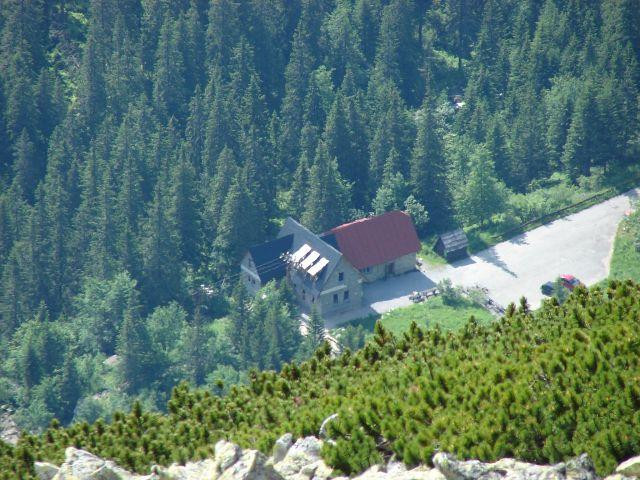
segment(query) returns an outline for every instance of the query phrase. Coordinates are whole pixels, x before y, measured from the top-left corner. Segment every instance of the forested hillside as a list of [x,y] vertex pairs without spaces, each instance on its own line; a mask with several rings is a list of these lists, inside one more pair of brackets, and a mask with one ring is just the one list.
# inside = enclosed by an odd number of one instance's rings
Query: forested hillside
[[247,246],[272,236],[282,218],[291,214],[317,233],[372,211],[407,208],[424,234],[457,224],[511,226],[618,176],[632,176],[639,155],[640,7],[639,0],[450,0],[214,0],[62,0],[57,2],[0,0],[0,402],[18,407],[17,418],[24,428],[41,428],[55,416],[65,422],[106,416],[138,395],[150,406],[163,407],[170,388],[183,378],[217,392],[242,379],[250,367],[273,368],[309,353],[315,344],[301,346],[289,293],[272,288],[271,293],[253,302],[236,285],[239,258]]
[[319,350],[309,362],[285,364],[281,372],[252,372],[250,386],[235,387],[224,397],[179,385],[168,404],[168,415],[143,411],[137,403],[128,414],[117,414],[112,423],[76,424],[66,430],[55,424],[40,437],[26,436],[16,448],[0,447],[0,480],[28,472],[33,458],[61,462],[67,445],[75,445],[144,473],[152,463],[166,464],[211,456],[215,442],[224,437],[247,448],[258,448],[268,453],[277,437],[291,431],[295,437],[316,434],[323,420],[336,412],[339,416],[327,424],[328,433],[337,443],[325,445],[323,456],[330,465],[346,473],[357,473],[393,454],[407,464],[429,463],[435,450],[453,452],[464,458],[496,459],[507,456],[540,463],[557,462],[585,452],[594,460],[599,475],[610,473],[620,461],[640,452],[640,385],[640,286],[630,282],[614,282],[588,291],[580,286],[562,306],[554,299],[547,301],[540,310],[532,314],[525,303],[508,308],[504,319],[485,328],[472,321],[459,333],[444,333],[438,329],[423,331],[415,326],[401,338],[395,338],[377,324],[374,341],[358,352],[331,358],[328,346]]

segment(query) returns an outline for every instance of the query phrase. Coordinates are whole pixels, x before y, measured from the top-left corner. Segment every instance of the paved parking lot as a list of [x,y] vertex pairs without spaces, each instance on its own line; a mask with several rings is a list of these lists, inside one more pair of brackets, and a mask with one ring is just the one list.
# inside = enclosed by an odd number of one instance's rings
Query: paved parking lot
[[488,288],[490,297],[504,306],[524,295],[533,308],[538,308],[543,297],[540,291],[540,285],[562,274],[572,274],[588,285],[594,284],[608,276],[610,260],[618,224],[633,201],[639,198],[640,189],[635,189],[587,209],[517,236],[455,263],[437,267],[428,267],[423,271],[418,271],[364,286],[364,308],[325,320],[329,328],[349,320],[373,313],[384,313],[398,307],[412,304],[408,297],[414,291],[430,288],[443,278],[449,278],[455,285],[472,286],[477,284]]

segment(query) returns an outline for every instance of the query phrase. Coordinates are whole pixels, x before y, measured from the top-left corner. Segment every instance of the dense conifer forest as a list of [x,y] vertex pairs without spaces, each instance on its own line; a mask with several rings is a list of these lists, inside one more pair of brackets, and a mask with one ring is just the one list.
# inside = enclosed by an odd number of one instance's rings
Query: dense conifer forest
[[112,422],[77,423],[65,430],[56,421],[43,435],[24,437],[16,448],[0,445],[0,479],[12,479],[30,471],[33,458],[62,461],[65,446],[74,445],[118,461],[121,465],[144,472],[154,463],[165,464],[210,456],[219,438],[227,438],[243,446],[270,452],[273,442],[286,431],[298,436],[316,434],[323,420],[336,412],[339,416],[326,426],[336,445],[325,444],[323,455],[329,464],[346,473],[358,472],[392,454],[409,465],[430,462],[435,450],[453,452],[461,456],[489,460],[509,456],[536,462],[556,462],[587,451],[600,474],[609,473],[622,460],[640,451],[640,385],[640,286],[631,282],[612,281],[608,287],[578,288],[562,306],[553,298],[532,314],[525,301],[509,307],[503,320],[482,328],[472,319],[461,332],[444,334],[440,329],[421,330],[414,325],[402,338],[394,338],[378,323],[374,340],[359,351],[332,358],[327,343],[307,362],[285,364],[280,373],[251,371],[249,386],[233,387],[227,396],[218,396],[205,389],[192,390],[184,383],[175,388],[166,415],[144,411],[137,402],[128,414],[116,413]]
[[[640,3],[636,0],[210,0],[31,0],[0,0],[0,403],[14,407],[20,427],[38,431],[55,418],[63,424],[106,417],[138,400],[148,409],[164,409],[172,388],[184,379],[217,395],[257,374],[252,369],[279,369],[291,360],[307,358],[322,342],[322,335],[300,338],[291,291],[272,285],[255,300],[237,286],[239,258],[248,246],[273,236],[287,214],[318,232],[366,214],[401,208],[411,213],[422,235],[458,225],[506,229],[618,178],[637,175],[640,149]],[[399,424],[379,425],[373,403],[362,420],[345,413],[337,434],[351,431],[358,422],[371,429],[339,444],[359,452],[349,461],[333,450],[327,458],[347,472],[361,467],[375,457],[376,433],[383,431],[392,448],[410,462],[437,436],[464,453],[478,443],[478,456],[497,456],[507,441],[489,427],[454,438],[447,433],[458,421],[433,422],[410,441],[394,438]],[[36,442],[40,451],[52,456],[65,435],[138,467],[148,459],[171,460],[169,449],[148,438],[126,459],[119,440],[100,441],[105,424],[51,431]],[[566,418],[573,443],[525,429],[529,417],[522,413],[524,437],[516,454],[529,458],[554,458],[579,445],[598,420]],[[179,388],[168,408],[178,418],[186,401],[203,405],[193,414],[209,416],[215,426],[230,421],[212,407],[250,394],[248,390],[224,400]],[[575,336],[575,349],[588,348],[589,368],[607,375],[610,360],[599,336]],[[282,413],[274,408],[256,413],[237,409],[238,441],[250,443],[243,425],[267,424]],[[604,470],[632,444],[620,439],[611,440],[602,429],[599,466]],[[428,417],[454,393],[445,372],[431,398],[413,413]],[[259,374],[252,388],[287,393],[291,365],[282,378]],[[531,413],[540,421],[574,413],[573,398],[559,390],[561,411]],[[146,414],[115,418],[110,430],[166,420]],[[590,306],[597,311],[611,307],[615,318],[637,304],[635,296]],[[550,383],[562,381],[550,375],[568,368],[560,350],[541,367]],[[322,407],[293,429],[299,434],[313,431],[318,416],[334,408]],[[471,412],[490,397],[500,403],[500,394],[483,389],[468,407]],[[354,358],[365,365],[387,348],[371,346]],[[207,434],[185,422],[176,439]],[[461,342],[428,334],[430,348]],[[626,432],[631,421],[621,403],[620,428]],[[270,429],[258,440],[264,449],[277,433]],[[303,368],[328,368],[317,358]],[[612,343],[623,351],[637,344]],[[615,381],[625,382],[625,373],[617,370]],[[187,449],[176,450],[186,457],[198,453]],[[591,323],[589,308],[580,318]],[[412,350],[394,349],[401,358]],[[417,338],[397,341],[408,347]],[[492,335],[482,329],[479,341]]]

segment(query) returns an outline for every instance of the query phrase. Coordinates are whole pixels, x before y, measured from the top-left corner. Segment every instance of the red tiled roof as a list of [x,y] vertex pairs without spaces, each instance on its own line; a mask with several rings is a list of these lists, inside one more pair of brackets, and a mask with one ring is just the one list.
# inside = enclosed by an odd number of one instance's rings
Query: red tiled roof
[[378,216],[361,219],[335,227],[331,231],[335,236],[340,251],[355,268],[361,269],[391,261],[397,258],[420,250],[420,244],[412,221],[409,215],[400,211],[391,211]]

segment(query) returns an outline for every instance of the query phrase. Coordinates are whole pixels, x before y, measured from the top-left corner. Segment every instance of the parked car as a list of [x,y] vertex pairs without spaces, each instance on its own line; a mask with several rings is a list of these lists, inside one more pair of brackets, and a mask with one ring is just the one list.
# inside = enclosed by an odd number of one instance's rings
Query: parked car
[[[566,275],[561,275],[558,279],[563,287],[564,287],[571,291],[577,287],[583,285],[581,281],[572,275],[564,274]],[[540,289],[543,294],[547,296],[551,296],[554,294],[555,286],[555,282],[549,281],[541,285]]]
[[572,275],[565,274],[560,276],[561,283],[568,289],[572,291],[573,290],[577,287],[583,285],[582,282]]
[[541,285],[540,289],[542,294],[549,296],[553,295],[554,289],[554,282],[549,281]]

